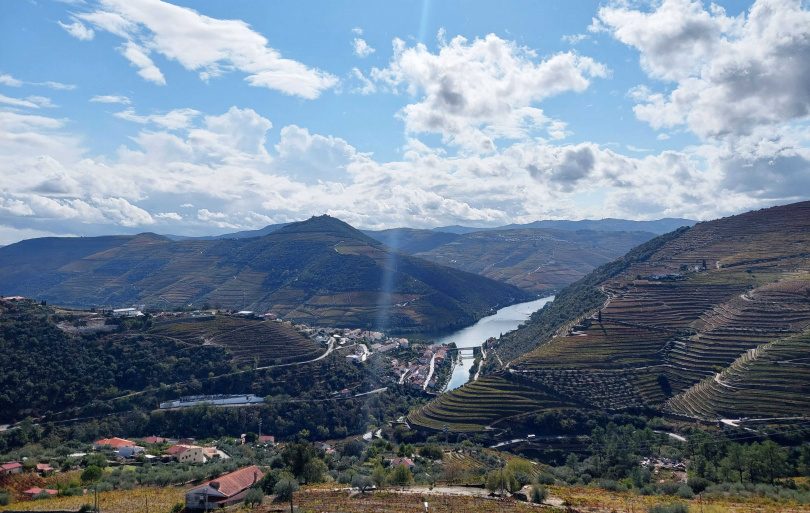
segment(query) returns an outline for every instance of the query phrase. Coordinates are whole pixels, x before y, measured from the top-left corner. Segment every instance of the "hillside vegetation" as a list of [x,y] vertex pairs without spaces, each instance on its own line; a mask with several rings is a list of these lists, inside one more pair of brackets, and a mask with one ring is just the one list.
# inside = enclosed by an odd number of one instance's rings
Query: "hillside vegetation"
[[[810,202],[767,209],[701,224],[653,239],[563,290],[551,304],[535,314],[525,327],[503,337],[497,350],[503,361],[511,360],[498,379],[526,386],[529,382],[552,397],[551,401],[538,401],[521,411],[502,407],[500,419],[555,407],[561,404],[611,411],[653,409],[694,418],[796,416],[810,413],[807,395],[810,380],[803,371],[807,364],[810,312]],[[430,404],[411,420],[427,427],[452,419],[459,413],[445,406],[468,392],[469,384]],[[465,396],[467,412],[478,411],[480,394]],[[508,393],[507,386],[491,383],[491,388]]]
[[189,305],[270,311],[297,322],[345,327],[430,331],[446,330],[470,324],[493,309],[533,297],[519,288],[431,263],[391,249],[337,219],[323,216],[283,227],[259,238],[175,241],[153,234],[124,237],[32,239],[0,249],[0,294],[21,295],[68,306],[89,307],[143,304],[161,309]]

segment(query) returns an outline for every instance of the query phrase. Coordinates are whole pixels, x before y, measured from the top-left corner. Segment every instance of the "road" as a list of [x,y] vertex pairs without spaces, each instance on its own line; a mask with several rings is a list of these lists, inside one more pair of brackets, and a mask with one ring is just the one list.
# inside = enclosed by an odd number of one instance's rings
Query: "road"
[[430,367],[429,372],[425,380],[425,382],[423,386],[423,390],[426,390],[434,372],[435,364],[435,355],[433,355],[430,362]]

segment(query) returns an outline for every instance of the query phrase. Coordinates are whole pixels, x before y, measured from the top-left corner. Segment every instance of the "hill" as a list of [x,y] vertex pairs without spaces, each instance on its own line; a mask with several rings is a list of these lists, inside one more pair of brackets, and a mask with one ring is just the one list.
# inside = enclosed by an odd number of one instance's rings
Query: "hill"
[[664,234],[684,226],[693,226],[697,222],[692,220],[676,218],[667,218],[650,221],[637,221],[609,218],[598,220],[579,220],[575,221],[563,220],[541,220],[525,224],[512,224],[494,228],[478,228],[456,225],[434,228],[435,231],[457,234],[466,234],[478,231],[520,229],[551,229],[571,231],[585,230],[602,231],[642,231],[657,234]]
[[423,252],[415,253],[420,257],[445,265],[515,285],[524,289],[546,294],[556,291],[586,275],[600,265],[623,255],[632,248],[652,238],[654,234],[647,232],[599,231],[586,230],[572,231],[526,228],[522,229],[482,231],[456,236],[449,242]]
[[[647,242],[563,290],[552,303],[533,315],[527,326],[502,338],[497,353],[508,365],[489,386],[494,391],[464,396],[464,408],[477,412],[479,399],[498,393],[509,395],[509,387],[519,386],[549,394],[550,400],[539,400],[526,407],[505,409],[488,420],[497,423],[547,409],[567,406],[608,411],[658,410],[685,418],[700,418],[793,416],[810,414],[810,381],[804,371],[810,349],[810,201],[762,210],[681,229]],[[433,428],[445,421],[463,431],[471,428],[458,422],[459,411],[446,408],[472,384],[452,392],[411,417],[417,424]]]
[[58,304],[81,307],[144,305],[163,309],[188,305],[269,311],[298,322],[333,326],[423,331],[442,331],[469,324],[497,307],[528,299],[531,295],[518,288],[428,262],[391,249],[336,218],[321,216],[280,228],[260,238],[173,241],[153,234],[115,237],[31,239],[0,249],[0,294],[25,296]]

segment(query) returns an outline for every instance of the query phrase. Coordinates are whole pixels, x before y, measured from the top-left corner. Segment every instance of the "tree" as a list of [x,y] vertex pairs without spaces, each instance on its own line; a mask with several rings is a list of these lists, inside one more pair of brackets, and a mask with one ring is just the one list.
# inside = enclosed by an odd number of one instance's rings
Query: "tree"
[[373,469],[371,478],[378,489],[382,489],[385,484],[387,477],[387,473],[381,464],[377,464]]
[[351,486],[356,488],[364,494],[367,490],[371,489],[375,485],[371,477],[357,474],[352,477]]
[[727,456],[722,459],[720,463],[721,467],[728,473],[737,473],[739,477],[740,483],[744,483],[744,472],[746,471],[748,464],[748,460],[746,452],[740,444],[732,443],[728,446]]
[[519,489],[519,485],[512,471],[504,469],[506,470],[493,470],[487,475],[486,488],[491,492],[500,491],[502,488],[507,491],[513,492]]
[[346,456],[351,456],[360,457],[365,449],[365,444],[361,441],[357,439],[353,439],[345,444],[342,452]]
[[304,466],[301,474],[306,484],[322,482],[324,473],[329,469],[326,464],[321,458],[311,458]]
[[244,504],[252,508],[262,503],[264,496],[263,491],[259,488],[252,488],[248,490],[248,491],[244,499]]
[[103,473],[102,469],[95,465],[91,465],[84,470],[81,475],[81,480],[86,483],[96,481],[102,477]]
[[413,477],[409,469],[404,464],[400,464],[395,468],[391,477],[391,482],[396,485],[403,486],[408,485],[412,483]]
[[443,457],[443,452],[438,446],[430,444],[432,445],[426,445],[420,448],[419,453],[421,456],[427,458],[431,460],[441,460]]
[[274,493],[278,498],[280,500],[285,500],[289,499],[290,503],[291,513],[293,513],[293,494],[300,489],[298,483],[293,477],[286,476],[279,480],[274,489]]
[[788,457],[787,451],[772,440],[766,440],[761,444],[758,452],[762,467],[765,473],[768,477],[771,484],[773,484],[776,478],[783,476],[786,472]]

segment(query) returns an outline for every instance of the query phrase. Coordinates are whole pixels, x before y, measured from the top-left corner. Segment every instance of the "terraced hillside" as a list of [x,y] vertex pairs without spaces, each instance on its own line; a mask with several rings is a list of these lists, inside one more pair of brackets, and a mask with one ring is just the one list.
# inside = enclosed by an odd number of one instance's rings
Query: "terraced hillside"
[[[606,410],[653,408],[697,418],[790,416],[810,414],[810,403],[807,399],[810,379],[804,371],[810,356],[810,201],[712,221],[653,240],[564,290],[523,328],[502,338],[498,353],[504,361],[511,360],[500,379],[534,383],[552,398],[527,407],[524,413],[562,402]],[[443,407],[464,395],[464,410],[475,416],[479,406],[475,394],[469,395],[464,386],[428,406],[430,424],[414,417],[416,423],[429,427],[460,414]],[[505,408],[500,412],[503,419],[515,415],[515,409]]]
[[25,296],[68,306],[86,307],[144,305],[159,308],[190,305],[269,311],[298,322],[346,327],[431,331],[439,331],[470,324],[497,307],[528,299],[534,295],[513,286],[435,264],[391,249],[337,219],[323,216],[283,227],[261,237],[233,239],[175,241],[151,233],[128,237],[35,239],[0,248],[0,294]]
[[155,339],[165,339],[179,342],[193,346],[213,346],[226,348],[233,364],[240,365],[255,363],[259,366],[300,362],[312,360],[323,354],[326,349],[291,327],[280,323],[225,316],[218,316],[206,321],[175,322],[163,325],[159,324],[146,332],[145,336]]

